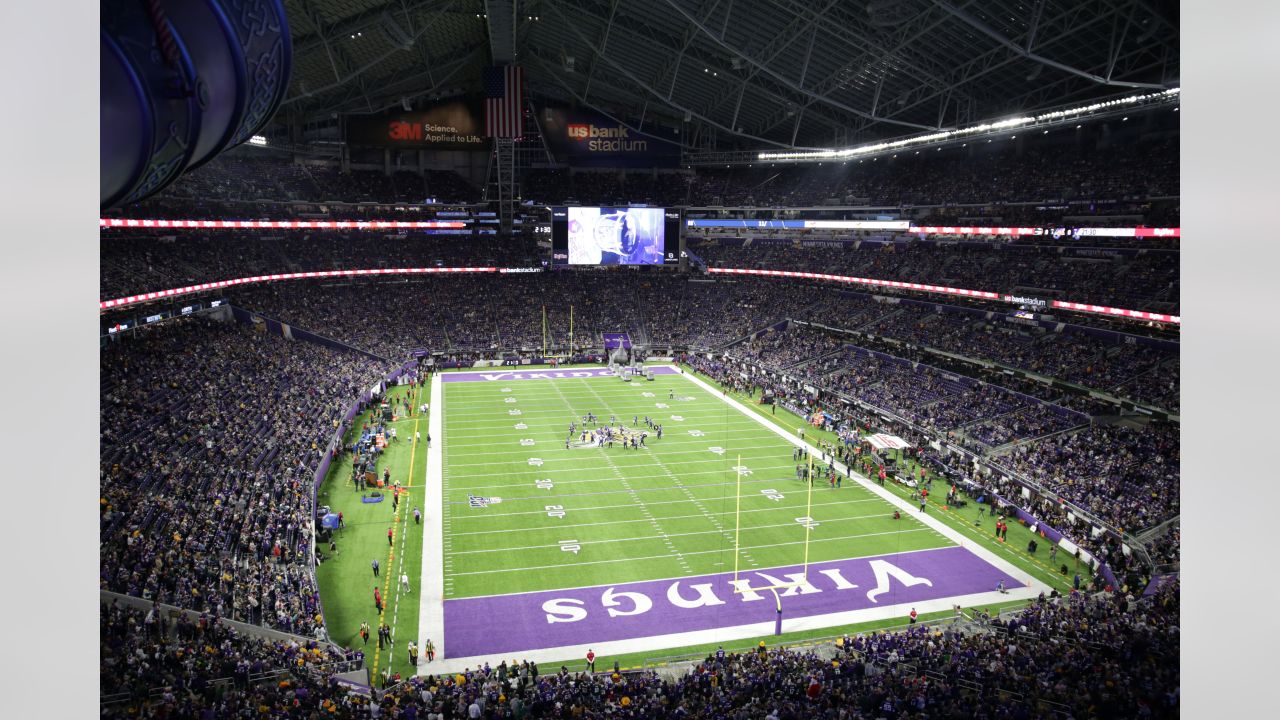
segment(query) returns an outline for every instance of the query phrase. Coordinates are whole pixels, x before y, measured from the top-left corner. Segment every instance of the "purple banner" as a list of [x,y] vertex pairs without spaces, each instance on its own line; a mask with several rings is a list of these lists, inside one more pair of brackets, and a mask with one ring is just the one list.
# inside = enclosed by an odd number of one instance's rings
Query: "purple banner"
[[1161,590],[1164,586],[1178,581],[1179,577],[1179,573],[1175,572],[1154,576],[1149,583],[1142,594],[1142,597],[1147,597],[1155,594]]
[[[777,608],[771,592],[736,592],[732,572],[706,576],[486,597],[449,600],[444,602],[445,652],[450,657],[502,654],[583,643],[614,641],[775,621]],[[1018,587],[1017,580],[963,548],[957,547],[810,564],[806,585],[781,592],[784,614],[787,619],[913,603],[996,590],[1002,580],[1006,588]],[[738,590],[799,581],[804,568],[797,566],[739,573]]]
[[632,345],[628,333],[610,332],[603,332],[602,336],[604,344],[604,348],[607,350],[615,349],[620,347],[624,349],[631,349]]
[[[500,382],[530,380],[565,379],[580,379],[615,376],[613,371],[607,368],[582,368],[559,370],[530,370],[504,371],[498,368],[488,372],[470,372],[444,373],[440,375],[442,382]],[[645,367],[656,375],[673,375],[679,373],[674,368],[663,366]]]

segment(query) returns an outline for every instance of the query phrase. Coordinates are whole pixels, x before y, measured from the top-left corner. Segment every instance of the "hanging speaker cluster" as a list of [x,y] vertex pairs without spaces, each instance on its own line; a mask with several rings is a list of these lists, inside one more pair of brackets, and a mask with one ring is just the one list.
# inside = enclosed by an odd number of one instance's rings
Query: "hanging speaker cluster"
[[292,47],[282,0],[101,0],[100,67],[100,205],[105,209],[136,202],[158,192],[186,172],[250,138],[266,125],[280,106],[289,83]]

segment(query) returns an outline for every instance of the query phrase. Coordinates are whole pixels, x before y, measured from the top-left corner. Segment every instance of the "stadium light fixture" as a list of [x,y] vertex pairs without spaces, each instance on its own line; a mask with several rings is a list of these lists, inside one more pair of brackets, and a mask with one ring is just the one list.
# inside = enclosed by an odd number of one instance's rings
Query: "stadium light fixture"
[[257,146],[266,146],[268,142],[265,136],[259,135],[255,135],[250,137],[249,144]]
[[969,136],[1042,123],[1053,122],[1119,107],[1170,99],[1180,94],[1180,88],[1172,88],[1164,90],[1033,115],[1027,115],[950,130],[927,133],[894,141],[875,143],[851,148],[787,152],[760,152],[757,159],[764,160],[805,160],[834,159],[862,155],[869,155],[891,150],[934,143]]

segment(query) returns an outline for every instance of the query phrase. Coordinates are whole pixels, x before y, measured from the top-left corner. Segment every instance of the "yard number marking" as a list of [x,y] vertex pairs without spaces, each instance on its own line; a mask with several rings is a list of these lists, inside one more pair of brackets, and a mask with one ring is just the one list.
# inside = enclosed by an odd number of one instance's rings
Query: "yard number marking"
[[576,555],[580,551],[580,546],[576,540],[559,541],[560,550],[567,552],[571,552]]
[[784,495],[775,489],[764,489],[759,492],[768,499],[775,501],[779,501],[783,499]]
[[535,486],[540,489],[549,490],[554,487],[553,483],[551,479],[544,479],[542,480],[538,480],[535,482]]
[[545,508],[549,517],[561,518],[565,517],[566,513],[562,505],[547,505]]

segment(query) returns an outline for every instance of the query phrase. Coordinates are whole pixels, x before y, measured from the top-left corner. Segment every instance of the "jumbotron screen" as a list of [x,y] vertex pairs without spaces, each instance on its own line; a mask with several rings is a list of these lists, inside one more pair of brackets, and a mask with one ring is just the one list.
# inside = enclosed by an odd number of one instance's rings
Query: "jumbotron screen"
[[680,258],[681,217],[678,209],[632,207],[586,207],[572,206],[552,208],[552,263],[558,265],[678,265]]

